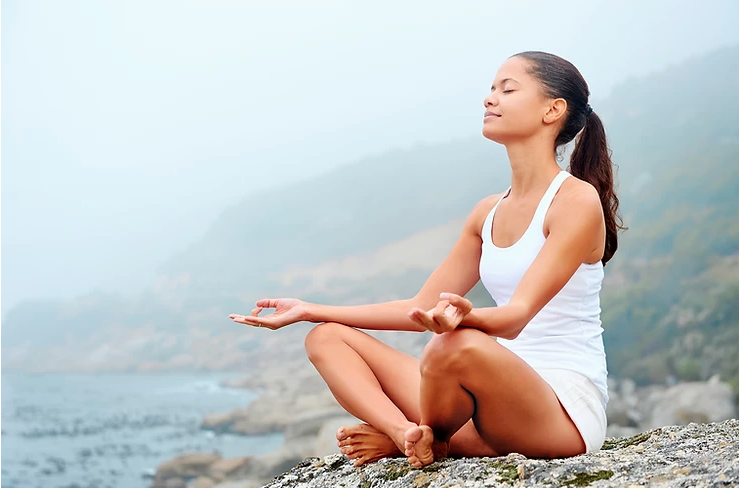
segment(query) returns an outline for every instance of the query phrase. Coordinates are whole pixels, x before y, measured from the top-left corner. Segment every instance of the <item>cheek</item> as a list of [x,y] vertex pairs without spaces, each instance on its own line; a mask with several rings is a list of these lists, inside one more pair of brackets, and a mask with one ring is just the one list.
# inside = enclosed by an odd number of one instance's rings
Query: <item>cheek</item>
[[520,127],[522,126],[529,127],[536,125],[540,122],[540,118],[538,114],[539,107],[536,101],[523,96],[509,99],[507,104],[502,111],[507,121]]
[[535,133],[541,127],[541,120],[533,109],[520,105],[512,105],[506,108],[501,104],[500,108],[503,115],[502,117],[488,122],[484,122],[482,133],[487,138],[497,142],[503,143],[514,138],[518,138],[527,137]]

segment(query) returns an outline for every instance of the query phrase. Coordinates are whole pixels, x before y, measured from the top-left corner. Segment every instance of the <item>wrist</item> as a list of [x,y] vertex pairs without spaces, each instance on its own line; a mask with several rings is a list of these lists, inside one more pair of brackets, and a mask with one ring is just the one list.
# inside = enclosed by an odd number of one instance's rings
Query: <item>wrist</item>
[[301,317],[301,321],[305,321],[309,322],[314,323],[318,321],[317,305],[312,303],[305,302],[303,306]]

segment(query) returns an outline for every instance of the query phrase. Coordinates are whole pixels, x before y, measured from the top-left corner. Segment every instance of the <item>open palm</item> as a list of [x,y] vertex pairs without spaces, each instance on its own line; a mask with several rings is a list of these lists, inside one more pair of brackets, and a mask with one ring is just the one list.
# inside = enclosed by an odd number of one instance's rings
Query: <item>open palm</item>
[[[264,299],[256,302],[256,307],[252,310],[250,315],[231,314],[229,317],[235,322],[253,326],[267,328],[275,330],[288,325],[305,320],[305,315],[306,303],[300,300],[291,298],[283,298],[279,299]],[[259,314],[265,309],[276,309],[273,313],[260,317]]]

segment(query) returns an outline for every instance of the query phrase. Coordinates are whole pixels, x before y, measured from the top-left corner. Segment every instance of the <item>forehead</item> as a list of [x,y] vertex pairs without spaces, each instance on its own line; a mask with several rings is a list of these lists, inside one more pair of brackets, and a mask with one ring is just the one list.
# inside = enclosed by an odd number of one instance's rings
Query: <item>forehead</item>
[[521,83],[532,80],[532,76],[527,71],[528,61],[520,57],[510,57],[499,68],[495,78],[494,83],[500,83],[503,79],[511,78]]

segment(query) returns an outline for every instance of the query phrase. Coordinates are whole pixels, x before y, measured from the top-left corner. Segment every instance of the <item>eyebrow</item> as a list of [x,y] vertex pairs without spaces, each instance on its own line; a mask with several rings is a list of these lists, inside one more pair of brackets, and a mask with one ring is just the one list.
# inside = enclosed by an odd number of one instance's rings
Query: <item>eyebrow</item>
[[[512,81],[521,84],[516,80],[514,79],[509,77],[504,79],[499,83],[504,84],[508,81]],[[491,90],[494,90],[495,88],[495,84],[493,83],[492,87],[491,85]]]

